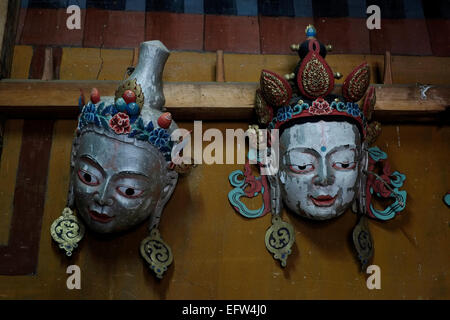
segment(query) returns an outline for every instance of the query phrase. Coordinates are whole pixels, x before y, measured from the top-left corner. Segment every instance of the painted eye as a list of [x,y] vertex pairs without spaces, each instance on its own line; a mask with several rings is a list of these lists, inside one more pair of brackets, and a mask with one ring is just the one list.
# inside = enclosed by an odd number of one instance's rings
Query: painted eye
[[289,167],[292,172],[297,173],[306,173],[310,172],[314,170],[314,166],[311,164],[307,164],[303,165],[290,165]]
[[144,192],[143,190],[138,189],[125,186],[118,186],[117,189],[118,193],[123,196],[129,198],[137,198],[141,196]]
[[78,176],[81,181],[85,184],[91,186],[96,186],[100,184],[100,180],[94,175],[91,173],[90,173],[87,171],[80,169],[78,172]]
[[332,167],[338,170],[351,170],[355,168],[356,166],[356,162],[350,162],[346,163],[342,162],[335,162]]

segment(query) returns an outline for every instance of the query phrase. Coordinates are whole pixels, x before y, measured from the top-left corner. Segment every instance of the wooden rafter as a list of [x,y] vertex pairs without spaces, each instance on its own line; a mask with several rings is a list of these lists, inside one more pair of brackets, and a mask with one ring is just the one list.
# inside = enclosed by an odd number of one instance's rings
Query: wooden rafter
[[[1,80],[0,85],[0,112],[9,117],[31,117],[38,116],[48,118],[75,118],[78,112],[77,103],[81,88],[87,96],[93,86],[98,88],[102,96],[113,96],[120,81],[65,81],[55,80],[51,81],[31,80]],[[207,120],[239,120],[246,121],[252,118],[255,91],[259,83],[249,83],[209,82],[203,83],[169,82],[164,84],[164,91],[166,99],[166,107],[176,118],[186,120],[200,119]],[[409,120],[420,119],[441,118],[450,104],[450,86],[433,86],[427,89],[424,96],[424,88],[417,85],[375,85],[377,94],[377,102],[375,110],[375,117],[379,119]],[[335,92],[340,93],[340,86],[336,86]]]

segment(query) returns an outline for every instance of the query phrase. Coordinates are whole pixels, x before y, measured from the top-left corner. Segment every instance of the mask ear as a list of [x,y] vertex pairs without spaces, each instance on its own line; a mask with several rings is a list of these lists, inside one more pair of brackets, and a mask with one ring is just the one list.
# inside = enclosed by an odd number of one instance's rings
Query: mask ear
[[281,211],[282,202],[281,197],[281,193],[278,175],[279,173],[272,175],[268,175],[267,177],[270,187],[270,195],[272,214],[279,214]]
[[78,145],[77,140],[79,139],[74,139],[74,141],[72,145],[71,153],[70,166],[70,178],[68,192],[67,201],[66,206],[72,209],[74,208],[74,187],[75,171],[74,173],[75,167],[75,163],[76,153]]
[[69,185],[68,193],[67,198],[66,206],[73,209],[74,207],[74,188],[73,184],[74,184],[73,180],[74,178],[73,171],[73,167],[71,167],[71,171]]
[[362,145],[361,156],[359,163],[359,171],[358,188],[353,208],[352,208],[354,212],[358,212],[365,213],[366,211],[366,186],[367,180],[368,158],[368,147],[365,141]]
[[151,215],[149,228],[151,230],[156,227],[158,227],[162,212],[165,206],[173,193],[177,183],[178,177],[178,172],[171,170],[167,170],[165,177],[165,181],[164,185],[162,189],[160,198],[156,206],[153,214]]

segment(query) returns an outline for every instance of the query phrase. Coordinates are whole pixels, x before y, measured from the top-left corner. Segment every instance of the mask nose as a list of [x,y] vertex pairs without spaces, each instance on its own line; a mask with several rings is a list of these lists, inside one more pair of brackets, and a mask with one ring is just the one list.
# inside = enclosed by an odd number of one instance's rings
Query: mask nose
[[98,203],[101,206],[106,206],[104,205],[110,206],[113,204],[113,200],[109,195],[109,189],[108,187],[109,183],[106,183],[102,190],[94,195],[94,201]]
[[335,178],[331,170],[325,161],[325,159],[324,159],[320,162],[317,175],[313,177],[313,183],[316,185],[321,186],[325,186],[332,185],[334,182]]

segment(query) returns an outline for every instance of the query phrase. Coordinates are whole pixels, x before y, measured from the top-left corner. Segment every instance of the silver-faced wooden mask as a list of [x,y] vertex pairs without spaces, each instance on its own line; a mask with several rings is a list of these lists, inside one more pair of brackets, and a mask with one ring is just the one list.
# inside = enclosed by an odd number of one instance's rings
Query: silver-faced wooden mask
[[[334,78],[341,75],[333,72],[325,60],[326,48],[315,38],[316,32],[312,25],[306,28],[307,39],[302,44],[291,46],[299,54],[300,60],[293,73],[282,77],[272,71],[262,70],[259,87],[256,93],[255,109],[259,124],[249,128],[249,135],[258,136],[257,152],[254,142],[250,144],[250,155],[259,154],[253,157],[261,171],[261,177],[253,177],[248,162],[244,171],[237,170],[230,175],[230,182],[235,187],[229,194],[229,200],[236,211],[249,218],[259,217],[271,210],[273,225],[266,232],[266,247],[284,267],[294,241],[294,231],[292,226],[280,219],[282,205],[301,217],[317,220],[324,220],[338,217],[351,208],[359,215],[359,221],[353,232],[354,245],[364,269],[373,253],[373,244],[365,217],[388,220],[404,209],[406,202],[406,191],[399,190],[406,177],[398,172],[391,172],[385,153],[376,147],[370,147],[380,132],[380,123],[370,121],[376,100],[374,87],[369,88],[370,70],[366,62],[353,70],[344,81],[340,96],[334,92]],[[250,210],[240,201],[240,197],[253,197],[263,193],[264,204],[260,210]],[[371,203],[375,197],[390,198],[394,201],[383,210],[376,210]],[[273,163],[279,163],[276,169],[267,170]]]
[[354,200],[358,187],[357,182],[360,174],[362,146],[359,131],[355,125],[344,121],[320,121],[313,123],[309,122],[295,125],[285,130],[280,137],[280,150],[281,164],[277,179],[273,181],[281,190],[281,196],[286,206],[295,213],[311,219],[324,220],[338,216],[345,212]]
[[[140,250],[143,257],[159,278],[173,260],[170,248],[160,237],[158,227],[162,211],[174,190],[179,175],[171,164],[171,152],[174,144],[171,140],[171,134],[177,127],[169,113],[162,111],[165,102],[162,86],[162,72],[169,54],[168,49],[159,41],[149,41],[141,44],[138,65],[132,74],[119,86],[114,97],[101,97],[95,88],[91,93],[90,101],[86,104],[80,97],[81,112],[73,143],[71,157],[71,176],[67,207],[60,218],[55,221],[51,229],[52,235],[69,256],[83,235],[84,229],[83,222],[90,230],[100,233],[112,233],[127,230],[149,218],[150,236],[142,241]],[[73,214],[75,209],[81,216],[83,223]]]

